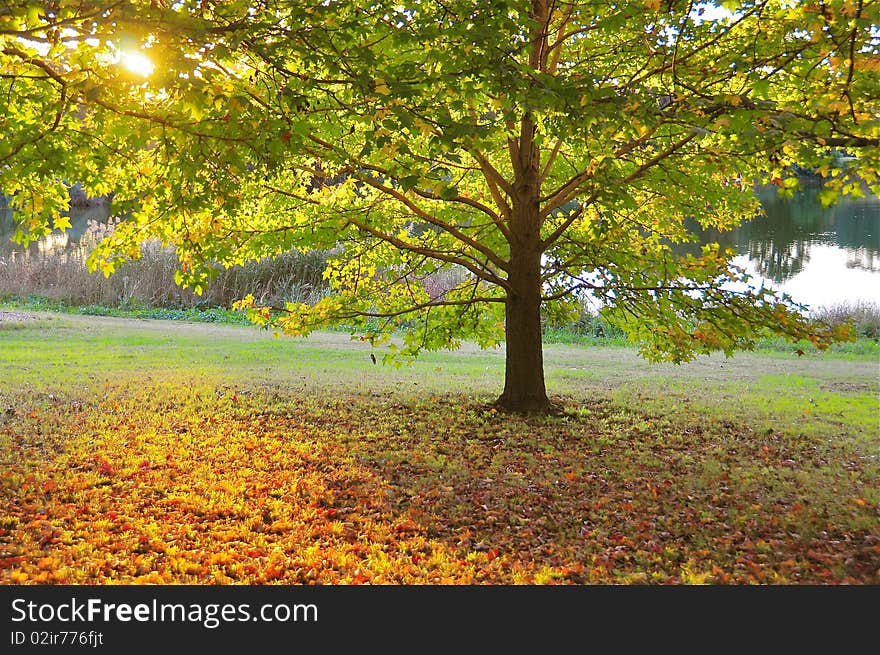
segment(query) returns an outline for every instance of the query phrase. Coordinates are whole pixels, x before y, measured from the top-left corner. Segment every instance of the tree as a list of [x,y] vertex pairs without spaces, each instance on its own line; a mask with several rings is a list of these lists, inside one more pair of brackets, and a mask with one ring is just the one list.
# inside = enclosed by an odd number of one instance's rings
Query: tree
[[[345,323],[374,343],[386,342],[391,331],[405,329],[403,356],[472,339],[485,346],[506,342],[506,378],[499,405],[515,411],[545,411],[550,407],[542,373],[542,317],[566,316],[589,294],[640,344],[645,357],[679,362],[704,352],[748,348],[766,330],[825,347],[843,333],[807,320],[793,300],[752,284],[721,247],[706,246],[700,255],[674,255],[670,246],[693,239],[683,224],[688,216],[704,227],[731,228],[759,209],[751,185],[767,180],[792,193],[798,179],[786,173],[793,164],[810,168],[827,179],[823,199],[879,190],[880,50],[877,3],[847,0],[700,3],[652,0],[624,3],[523,0],[301,3],[277,1],[83,2],[12,3],[0,16],[4,92],[1,186],[17,203],[24,237],[64,225],[62,180],[78,180],[92,193],[114,192],[118,208],[132,214],[96,253],[93,263],[108,273],[150,236],[177,246],[181,283],[199,287],[213,269],[295,248],[335,249],[326,272],[335,292],[313,306],[260,307],[251,297],[244,301],[255,317],[299,336],[328,323]],[[452,282],[430,293],[424,282],[442,274]]]

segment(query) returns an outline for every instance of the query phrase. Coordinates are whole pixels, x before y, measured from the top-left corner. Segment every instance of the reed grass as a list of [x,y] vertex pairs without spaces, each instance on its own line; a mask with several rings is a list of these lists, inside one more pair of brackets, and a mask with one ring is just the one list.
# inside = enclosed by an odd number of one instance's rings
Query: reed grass
[[68,243],[64,235],[52,236],[25,250],[8,248],[0,251],[0,296],[18,298],[41,297],[69,305],[101,305],[113,307],[167,307],[172,308],[227,307],[250,292],[264,303],[279,304],[286,302],[315,302],[330,291],[323,275],[328,253],[321,251],[302,252],[290,251],[273,257],[218,271],[201,296],[178,286],[174,280],[178,260],[174,249],[152,240],[141,243],[141,257],[118,267],[116,274],[106,277],[99,272],[88,272],[86,259],[97,243],[113,228],[113,224],[91,222],[85,233],[76,244]]

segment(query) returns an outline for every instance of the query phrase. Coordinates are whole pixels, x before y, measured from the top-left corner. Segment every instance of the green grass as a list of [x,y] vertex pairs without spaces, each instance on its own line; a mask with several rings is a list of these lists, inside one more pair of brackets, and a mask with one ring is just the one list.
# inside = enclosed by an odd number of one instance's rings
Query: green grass
[[[162,320],[179,320],[242,326],[251,324],[243,311],[232,311],[222,307],[167,308],[163,307],[114,307],[102,305],[78,305],[39,296],[20,297],[0,297],[0,309],[4,308],[22,311],[53,312],[83,315]],[[619,328],[607,324],[597,317],[591,317],[566,326],[545,328],[544,343],[583,346],[617,347],[630,348],[634,347]],[[830,349],[831,353],[860,358],[880,358],[880,340],[860,335],[855,341],[833,344]],[[815,354],[820,352],[806,339],[796,343],[778,337],[759,339],[756,344],[755,353],[784,353],[795,354],[799,352]],[[348,331],[342,326],[337,331],[344,333]]]
[[158,307],[114,307],[102,305],[74,305],[61,301],[39,296],[31,296],[25,299],[10,297],[0,300],[0,307],[22,311],[51,312],[75,314],[89,316],[101,316],[161,320],[178,320],[213,323],[228,325],[251,325],[244,312],[230,310],[220,307],[198,307],[180,308]]
[[0,528],[0,582],[279,582],[728,583],[880,583],[880,383],[877,357],[771,352],[705,357],[681,366],[647,364],[630,348],[550,344],[545,350],[548,390],[565,413],[538,419],[501,415],[488,407],[503,385],[504,353],[467,346],[456,353],[427,353],[412,365],[396,368],[372,363],[370,346],[337,333],[301,339],[279,338],[254,327],[43,313],[37,321],[0,324],[0,493],[11,510]]

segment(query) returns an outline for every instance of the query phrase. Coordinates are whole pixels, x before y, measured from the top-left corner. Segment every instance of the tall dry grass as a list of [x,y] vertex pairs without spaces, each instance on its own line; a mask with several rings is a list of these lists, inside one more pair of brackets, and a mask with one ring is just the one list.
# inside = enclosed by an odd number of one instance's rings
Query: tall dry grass
[[229,307],[231,303],[251,293],[263,302],[278,304],[286,302],[315,302],[329,291],[323,274],[328,254],[320,251],[305,253],[293,251],[259,261],[219,271],[201,297],[176,285],[174,279],[179,264],[174,250],[154,240],[141,243],[141,258],[122,265],[108,278],[99,272],[88,272],[85,261],[91,251],[114,225],[92,221],[84,234],[76,244],[69,243],[64,235],[52,235],[25,251],[8,249],[0,252],[0,297],[24,298],[38,296],[71,305],[103,305],[115,307]]
[[826,322],[832,325],[838,325],[849,323],[853,325],[858,336],[868,338],[876,341],[880,339],[880,306],[872,302],[860,300],[855,302],[842,302],[827,306],[814,309],[811,313],[812,317]]

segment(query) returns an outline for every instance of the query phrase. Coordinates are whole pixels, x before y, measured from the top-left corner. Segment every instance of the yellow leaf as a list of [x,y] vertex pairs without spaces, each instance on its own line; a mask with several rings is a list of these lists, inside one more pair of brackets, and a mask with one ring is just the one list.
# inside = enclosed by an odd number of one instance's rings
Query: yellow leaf
[[70,218],[67,216],[60,215],[54,218],[54,229],[63,231],[69,229],[71,226]]
[[847,0],[843,5],[841,12],[845,16],[849,18],[853,18],[857,15],[859,10],[853,0]]

